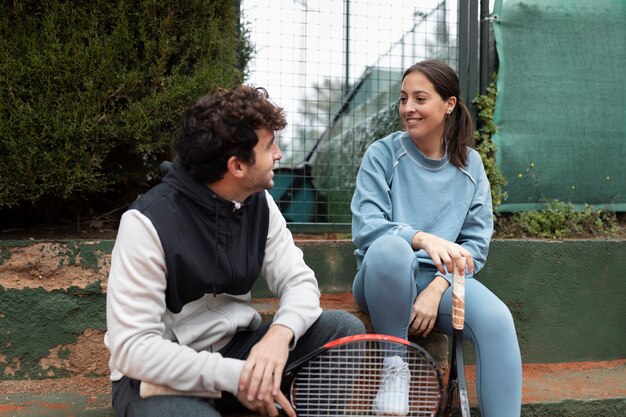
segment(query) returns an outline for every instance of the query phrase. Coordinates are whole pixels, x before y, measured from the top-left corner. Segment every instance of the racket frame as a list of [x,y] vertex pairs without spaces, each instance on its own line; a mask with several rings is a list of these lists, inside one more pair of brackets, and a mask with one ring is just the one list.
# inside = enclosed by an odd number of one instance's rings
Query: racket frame
[[298,374],[298,370],[304,366],[310,361],[317,356],[328,350],[350,343],[371,341],[374,342],[399,344],[417,352],[417,354],[424,358],[434,370],[438,384],[439,401],[437,406],[432,415],[437,416],[443,411],[445,395],[442,374],[432,356],[422,347],[408,340],[389,335],[368,333],[343,337],[329,342],[288,366],[283,375],[283,379],[281,385],[281,390],[286,394],[294,409],[298,412],[295,402],[291,395],[294,382]]
[[464,365],[463,344],[463,335],[465,312],[465,259],[463,258],[463,268],[458,268],[456,264],[454,268],[452,284],[452,321],[453,329],[452,336],[451,361],[446,392],[447,397],[445,403],[444,416],[451,416],[454,398],[458,399],[462,417],[471,417]]

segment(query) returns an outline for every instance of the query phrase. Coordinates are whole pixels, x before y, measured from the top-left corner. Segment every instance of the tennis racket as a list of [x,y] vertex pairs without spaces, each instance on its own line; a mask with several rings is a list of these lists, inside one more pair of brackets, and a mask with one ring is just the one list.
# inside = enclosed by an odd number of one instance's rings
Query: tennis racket
[[[436,417],[440,411],[443,398],[443,385],[440,373],[434,361],[427,351],[412,342],[391,336],[376,334],[364,334],[346,337],[329,342],[295,363],[289,365],[284,373],[281,388],[288,398],[299,417],[373,416],[378,414],[374,409],[374,403],[385,373],[384,358],[399,356],[405,362],[410,373],[408,384],[408,412],[403,416]],[[171,389],[141,382],[142,397],[154,395],[189,395]]]
[[463,334],[465,310],[465,260],[463,257],[463,268],[454,267],[452,287],[452,313],[453,335],[449,374],[446,392],[446,398],[443,416],[447,417],[451,416],[453,410],[460,409],[462,417],[470,417],[470,410],[464,368],[463,345]]

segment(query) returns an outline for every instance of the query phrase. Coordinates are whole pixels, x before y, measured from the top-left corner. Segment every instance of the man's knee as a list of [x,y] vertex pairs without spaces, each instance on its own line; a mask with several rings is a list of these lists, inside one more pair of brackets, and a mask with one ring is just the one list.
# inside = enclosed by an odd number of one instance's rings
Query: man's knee
[[182,417],[195,417],[199,416],[214,417],[220,417],[221,415],[214,407],[213,402],[203,398],[188,396],[159,396],[146,399],[137,400],[129,404],[128,417],[135,417],[152,416],[167,417],[171,416]]
[[357,334],[362,334],[366,332],[365,327],[362,321],[352,314],[346,311],[340,310],[331,310],[327,311],[324,311],[321,318],[326,322],[327,326],[333,326],[336,338],[341,337],[349,336]]

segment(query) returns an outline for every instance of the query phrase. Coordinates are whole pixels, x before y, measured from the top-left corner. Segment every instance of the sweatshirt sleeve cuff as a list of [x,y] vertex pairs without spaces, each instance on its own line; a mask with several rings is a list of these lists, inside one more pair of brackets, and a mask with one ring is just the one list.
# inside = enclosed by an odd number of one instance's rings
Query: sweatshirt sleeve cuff
[[236,395],[238,391],[239,383],[244,364],[244,361],[230,358],[222,358],[216,367],[215,387],[221,391],[226,391],[235,395]]
[[445,275],[440,273],[441,272],[438,272],[434,275],[436,276],[440,276],[445,279],[445,280],[449,282],[450,285],[452,285],[452,273],[448,273],[448,271]]
[[413,242],[413,237],[421,230],[417,230],[407,227],[398,231],[398,235],[407,241],[412,248]]
[[[292,350],[294,349],[300,337],[304,335],[307,330],[307,326],[303,319],[296,314],[290,314],[286,312],[280,312],[279,310],[276,314],[272,325],[280,324],[292,330],[293,334],[293,338],[288,349]],[[315,320],[321,315],[322,311],[321,307],[317,307],[314,312]]]

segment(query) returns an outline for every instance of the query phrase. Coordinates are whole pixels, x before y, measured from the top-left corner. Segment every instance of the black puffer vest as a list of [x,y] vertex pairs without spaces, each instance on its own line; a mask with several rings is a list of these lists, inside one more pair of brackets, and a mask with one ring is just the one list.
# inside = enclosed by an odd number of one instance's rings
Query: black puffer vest
[[269,224],[269,208],[264,191],[251,196],[238,207],[233,203],[220,198],[205,185],[193,179],[179,163],[164,162],[161,167],[164,177],[161,183],[151,189],[134,203],[129,209],[136,209],[149,218],[157,231],[164,250],[167,272],[166,305],[171,312],[179,313],[184,305],[209,293],[217,294],[224,293],[239,295],[249,292],[260,273],[263,261]]

